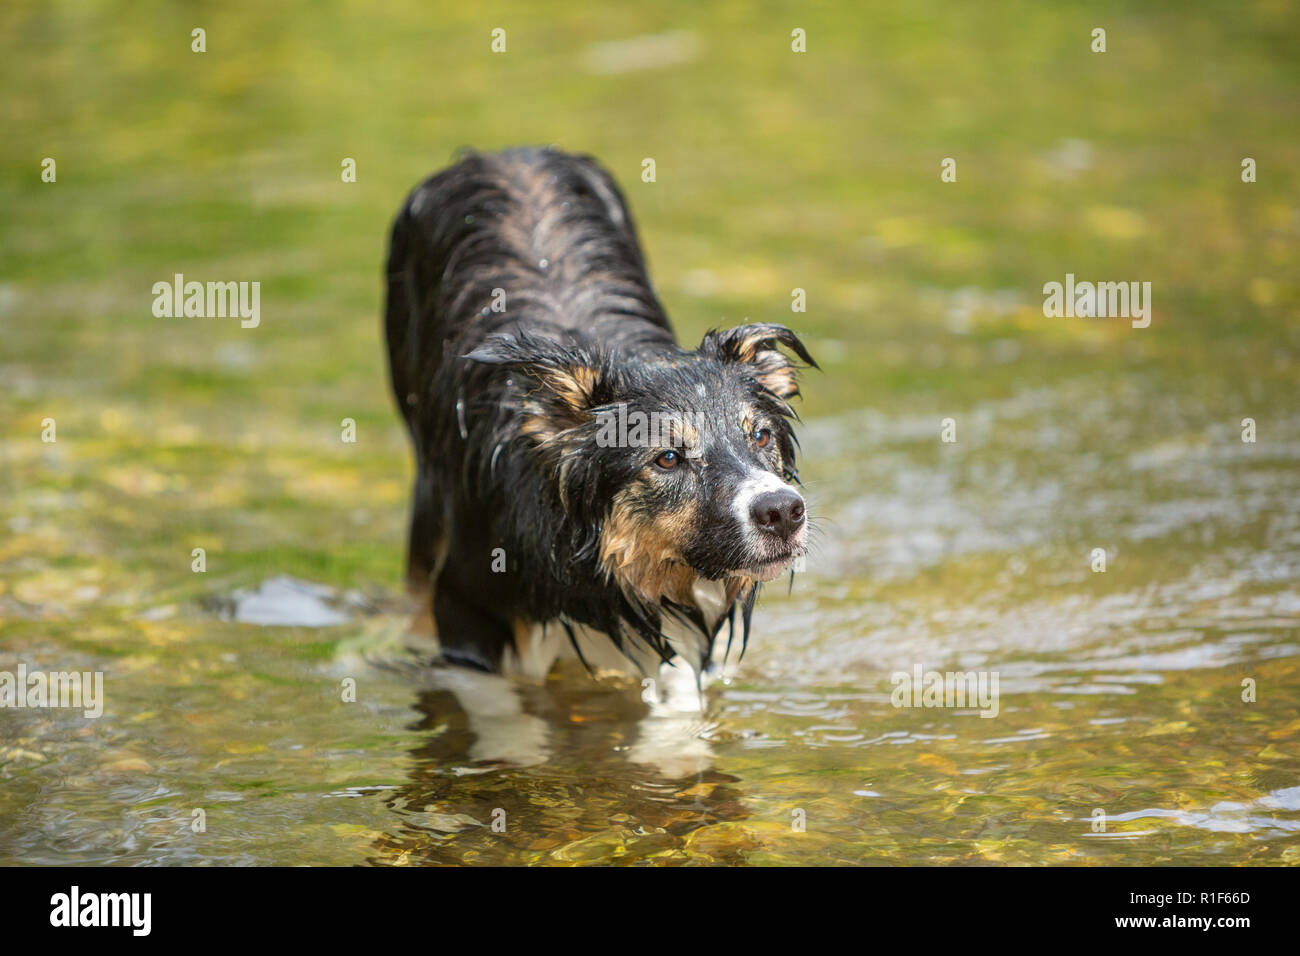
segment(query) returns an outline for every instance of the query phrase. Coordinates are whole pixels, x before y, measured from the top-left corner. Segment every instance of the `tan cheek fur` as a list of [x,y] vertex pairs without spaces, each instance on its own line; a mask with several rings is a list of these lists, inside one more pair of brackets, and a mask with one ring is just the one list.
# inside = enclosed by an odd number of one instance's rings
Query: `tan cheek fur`
[[601,541],[601,561],[605,571],[625,590],[636,594],[648,602],[657,603],[663,596],[683,604],[689,601],[697,575],[682,559],[679,542],[685,539],[696,522],[696,511],[693,505],[677,512],[648,517],[635,512],[635,486],[618,494],[604,529]]

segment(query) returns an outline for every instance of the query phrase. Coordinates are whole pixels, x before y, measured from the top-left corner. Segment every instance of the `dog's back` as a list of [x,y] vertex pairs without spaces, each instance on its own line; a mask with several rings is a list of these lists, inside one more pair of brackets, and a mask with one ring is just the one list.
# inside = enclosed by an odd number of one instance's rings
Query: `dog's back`
[[492,155],[472,154],[413,189],[393,226],[388,264],[386,327],[395,396],[409,423],[420,400],[421,372],[440,367],[447,349],[457,356],[468,353],[490,333],[528,328],[531,333],[561,336],[579,330],[633,352],[640,343],[660,347],[673,341],[668,320],[651,286],[630,213],[616,183],[590,158],[542,148],[519,148]]

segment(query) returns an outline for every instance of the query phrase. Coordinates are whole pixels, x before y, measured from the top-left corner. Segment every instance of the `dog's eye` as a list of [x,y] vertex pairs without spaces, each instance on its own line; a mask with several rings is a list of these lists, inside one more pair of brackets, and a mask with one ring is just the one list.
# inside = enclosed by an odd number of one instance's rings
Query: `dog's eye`
[[761,448],[767,447],[771,440],[771,433],[769,429],[763,428],[757,428],[753,433],[753,438],[757,446]]
[[677,467],[682,457],[675,451],[669,450],[661,453],[655,460],[655,464],[660,468],[664,470],[671,470]]

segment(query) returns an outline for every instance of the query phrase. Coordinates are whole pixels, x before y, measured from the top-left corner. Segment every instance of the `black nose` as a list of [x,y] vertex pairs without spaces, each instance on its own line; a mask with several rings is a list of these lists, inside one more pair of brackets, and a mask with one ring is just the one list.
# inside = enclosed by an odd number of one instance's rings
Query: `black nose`
[[800,495],[788,488],[759,494],[752,502],[750,512],[755,525],[760,529],[786,538],[798,531],[805,521],[805,505]]

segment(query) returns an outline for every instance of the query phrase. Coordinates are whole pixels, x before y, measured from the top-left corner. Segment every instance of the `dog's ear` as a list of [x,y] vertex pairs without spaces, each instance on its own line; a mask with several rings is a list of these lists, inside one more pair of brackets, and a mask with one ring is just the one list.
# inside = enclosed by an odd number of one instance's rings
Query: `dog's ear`
[[507,366],[532,380],[537,387],[526,392],[522,411],[525,416],[524,431],[543,440],[591,420],[591,409],[609,401],[611,374],[599,357],[582,348],[570,347],[540,336],[498,334],[490,336],[465,358],[479,363]]
[[759,382],[764,388],[783,400],[788,400],[799,394],[797,379],[798,368],[777,346],[786,346],[803,362],[814,368],[818,366],[798,337],[787,326],[771,323],[753,323],[725,330],[713,330],[705,334],[698,351],[719,361],[741,363],[751,365]]

